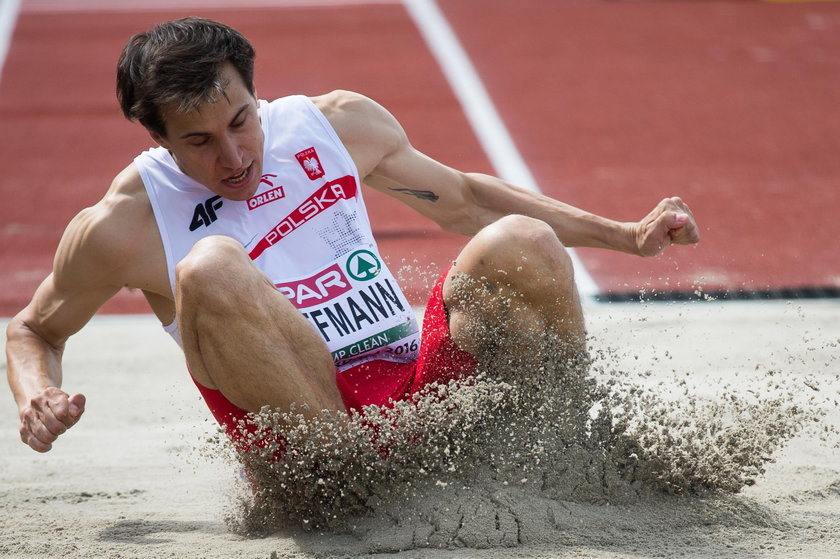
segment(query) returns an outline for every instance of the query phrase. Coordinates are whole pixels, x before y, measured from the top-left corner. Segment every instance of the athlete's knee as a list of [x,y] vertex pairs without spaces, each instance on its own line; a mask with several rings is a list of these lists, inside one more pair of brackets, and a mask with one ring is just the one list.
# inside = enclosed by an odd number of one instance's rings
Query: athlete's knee
[[190,251],[177,265],[175,270],[176,290],[180,292],[193,292],[200,291],[206,288],[211,288],[215,291],[224,291],[230,286],[235,286],[236,282],[240,280],[244,268],[248,263],[247,257],[241,244],[229,237],[223,236],[211,236],[199,240]]
[[526,216],[513,214],[503,217],[487,227],[481,232],[486,235],[485,241],[488,248],[497,254],[497,258],[503,256],[511,261],[512,265],[530,268],[547,266],[552,269],[563,271],[569,274],[573,273],[571,259],[566,249],[552,228],[544,221]]
[[241,244],[229,237],[223,236],[210,236],[202,239],[195,243],[191,250],[176,266],[176,278],[182,281],[195,279],[196,275],[213,274],[239,260],[244,252]]
[[487,226],[479,234],[488,239],[492,245],[500,249],[509,249],[529,251],[534,249],[535,245],[544,246],[553,245],[557,247],[560,243],[554,231],[544,221],[526,216],[513,214],[506,216]]

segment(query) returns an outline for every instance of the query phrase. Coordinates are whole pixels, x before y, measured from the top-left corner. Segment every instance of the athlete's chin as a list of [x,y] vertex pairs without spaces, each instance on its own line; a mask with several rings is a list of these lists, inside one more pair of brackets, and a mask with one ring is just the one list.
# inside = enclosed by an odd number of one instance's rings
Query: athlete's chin
[[245,179],[238,183],[233,183],[227,180],[220,181],[220,190],[219,194],[224,198],[237,201],[244,201],[254,196],[259,187],[261,175],[260,172],[261,167],[258,162],[254,162],[249,167]]
[[255,195],[258,188],[259,182],[255,185],[236,189],[226,188],[218,193],[224,198],[235,201],[243,201],[247,200]]

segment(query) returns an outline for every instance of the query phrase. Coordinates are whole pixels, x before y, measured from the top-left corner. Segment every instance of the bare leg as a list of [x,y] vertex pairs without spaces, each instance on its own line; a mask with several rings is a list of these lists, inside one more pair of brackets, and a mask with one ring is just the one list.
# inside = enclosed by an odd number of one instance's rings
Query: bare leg
[[575,285],[572,263],[564,247],[550,227],[542,221],[523,216],[513,215],[501,219],[480,231],[460,253],[444,285],[443,294],[450,316],[450,327],[454,341],[464,350],[479,356],[489,333],[500,336],[502,340],[492,340],[498,344],[503,344],[510,354],[521,357],[534,350],[534,343],[547,333],[559,337],[574,352],[585,347],[585,326],[579,298]]
[[252,263],[239,243],[227,237],[216,236],[202,239],[178,265],[176,271],[176,310],[185,353],[191,374],[203,386],[219,390],[234,404],[248,411],[257,412],[264,404],[288,412],[292,403],[309,405],[309,416],[319,415],[320,410],[345,410],[336,384],[334,364],[326,345],[311,325]]

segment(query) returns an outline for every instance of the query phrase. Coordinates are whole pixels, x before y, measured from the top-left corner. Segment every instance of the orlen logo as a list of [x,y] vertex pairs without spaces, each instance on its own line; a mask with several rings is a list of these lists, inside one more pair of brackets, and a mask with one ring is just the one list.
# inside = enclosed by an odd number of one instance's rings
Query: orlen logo
[[254,247],[249,255],[252,260],[256,259],[267,249],[340,200],[354,198],[357,189],[355,180],[352,175],[348,175],[326,183],[269,231]]
[[248,199],[247,202],[249,210],[253,210],[261,206],[274,201],[284,198],[284,191],[282,185],[254,196]]
[[317,153],[314,147],[311,147],[296,154],[295,156],[304,170],[307,174],[310,180],[315,180],[325,175],[324,171]]
[[292,282],[276,284],[276,288],[289,299],[298,310],[328,301],[345,293],[351,289],[350,283],[344,275],[338,263],[333,265],[308,278]]

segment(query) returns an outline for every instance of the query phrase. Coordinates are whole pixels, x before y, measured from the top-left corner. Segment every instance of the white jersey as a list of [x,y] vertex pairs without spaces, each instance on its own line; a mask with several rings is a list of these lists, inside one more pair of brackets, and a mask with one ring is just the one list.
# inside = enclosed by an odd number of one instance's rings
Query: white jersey
[[[223,234],[241,242],[257,267],[266,273],[278,289],[307,318],[324,339],[340,371],[373,359],[416,361],[419,344],[419,328],[412,309],[378,252],[363,200],[356,166],[327,119],[306,96],[292,96],[269,102],[260,101],[260,118],[265,137],[262,181],[255,195],[246,201],[225,200],[183,173],[167,150],[157,147],[144,152],[134,160],[147,190],[163,242],[170,282],[174,291],[174,268],[200,238]],[[181,344],[176,321],[164,328]]]

